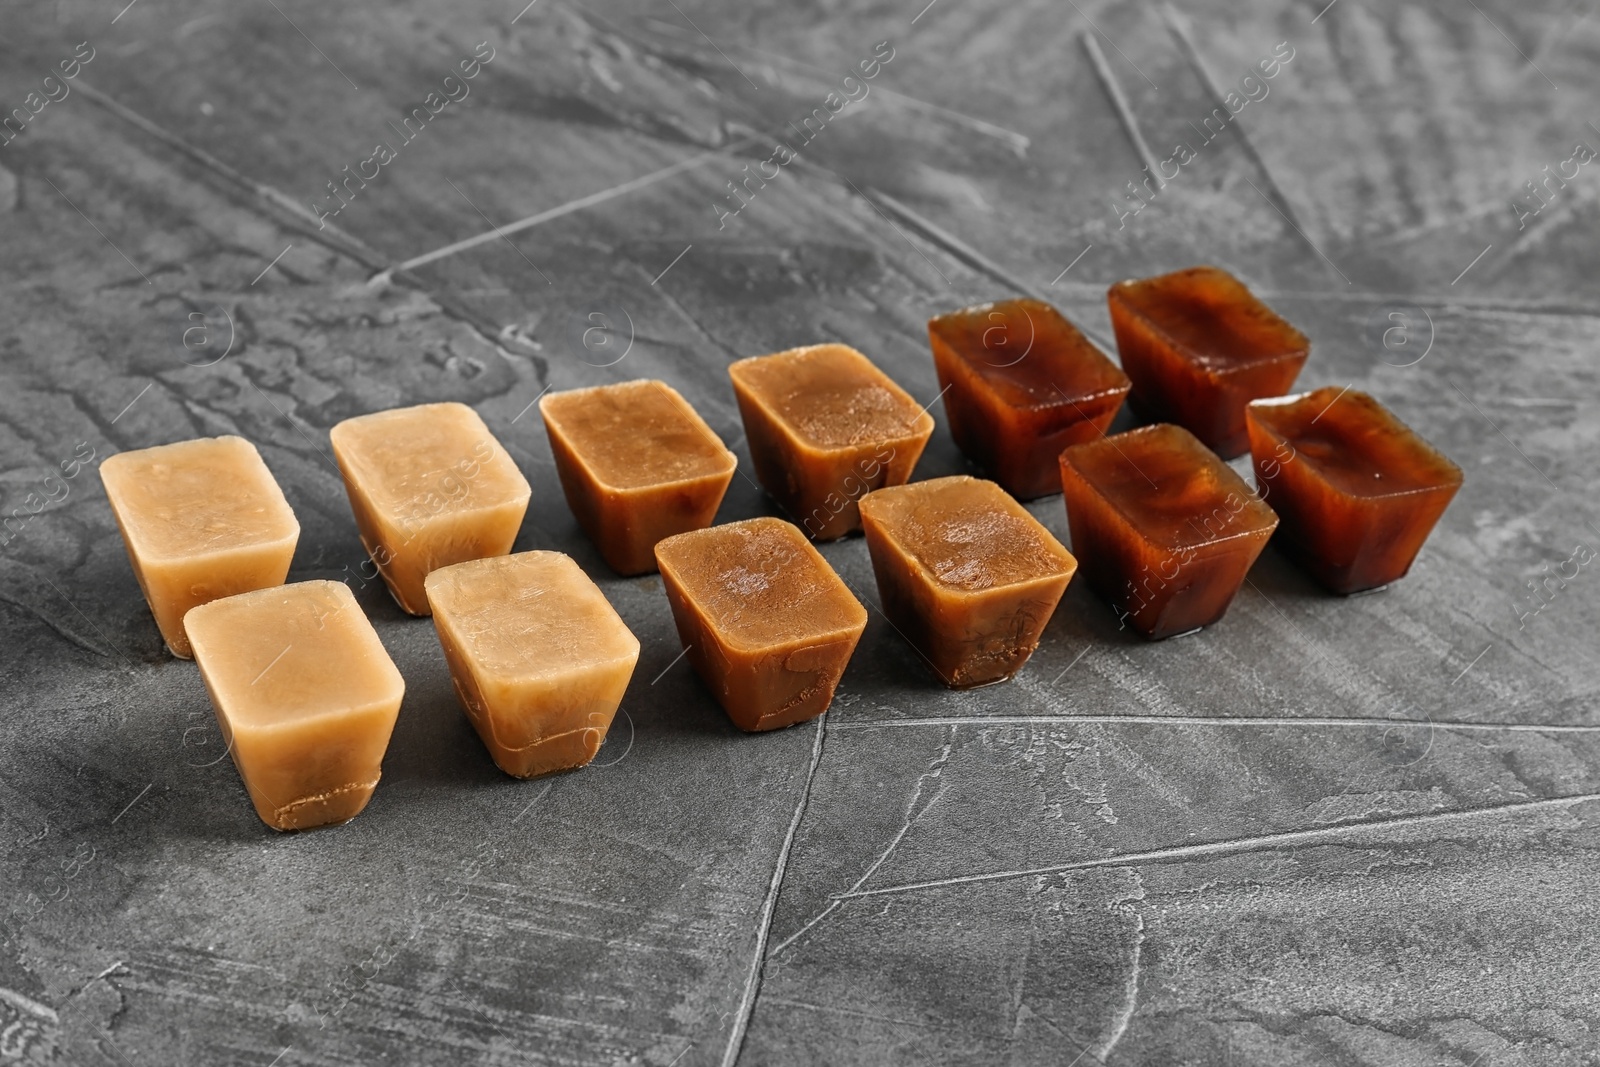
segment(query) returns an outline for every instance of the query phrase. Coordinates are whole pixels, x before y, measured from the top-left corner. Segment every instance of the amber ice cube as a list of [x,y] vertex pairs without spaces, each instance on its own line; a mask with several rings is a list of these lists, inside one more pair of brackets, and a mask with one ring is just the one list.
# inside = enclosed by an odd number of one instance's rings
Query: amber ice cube
[[1328,588],[1343,595],[1386,585],[1404,576],[1463,481],[1462,470],[1366,393],[1326,387],[1296,396],[1257,401],[1248,406],[1248,421],[1253,463],[1260,492],[1283,520],[1278,537],[1285,551]]
[[389,410],[344,420],[332,428],[330,438],[363,544],[400,607],[414,615],[429,614],[423,579],[436,567],[510,552],[531,496],[527,481],[475,411],[460,403],[439,403]]
[[190,608],[223,597],[284,583],[298,539],[299,525],[281,490],[253,445],[238,436],[191,440],[112,455],[98,468],[136,577],[167,646],[177,656],[188,658],[193,654],[182,621]]
[[1118,412],[1130,387],[1128,377],[1054,307],[1034,299],[1016,299],[961,309],[929,320],[928,329],[950,431],[959,448],[1013,495],[1025,500],[1060,492],[1059,454],[1066,446],[1101,437]]
[[826,710],[868,619],[864,608],[798,528],[779,519],[763,517],[668,537],[656,546],[656,555],[676,625],[691,665],[738,728],[748,731],[771,730],[811,719]]
[[933,420],[919,404],[861,353],[841,344],[823,344],[737,361],[729,369],[758,478],[765,489],[812,538],[831,541],[859,528],[859,497],[874,489],[906,482],[932,433]]
[[1179,635],[1220,620],[1277,525],[1277,517],[1225,463],[1186,430],[1169,424],[1159,424],[1067,448],[1061,455],[1060,467],[1072,547],[1092,588],[1113,605],[1122,623],[1153,639]]
[[1030,658],[1078,563],[1036,519],[994,482],[954,475],[876,491],[861,501],[862,522],[885,615],[948,687],[967,688],[1011,679]]
[[1245,453],[1249,445],[1244,406],[1254,399],[1287,393],[1309,355],[1310,341],[1270,309],[1233,276],[1215,267],[1201,266],[1158,277],[1120,282],[1109,288],[1108,301],[1123,368],[1132,383],[1132,403],[1148,417],[1181,425],[1226,459]]
[[294,830],[347,821],[363,810],[375,788],[404,692],[402,678],[348,587],[320,579],[235,595],[192,608],[184,620],[228,749],[260,818],[276,830]]
[[511,776],[528,777],[583,766],[592,760],[603,742],[636,665],[640,644],[603,594],[570,557],[553,551],[534,551],[465,562],[434,570],[425,580],[435,624],[460,702],[496,764]]
[[641,380],[550,394],[539,402],[564,494],[577,520],[614,571],[630,576],[655,570],[654,545],[664,537],[710,525],[734,473],[737,459],[681,395],[661,381]]

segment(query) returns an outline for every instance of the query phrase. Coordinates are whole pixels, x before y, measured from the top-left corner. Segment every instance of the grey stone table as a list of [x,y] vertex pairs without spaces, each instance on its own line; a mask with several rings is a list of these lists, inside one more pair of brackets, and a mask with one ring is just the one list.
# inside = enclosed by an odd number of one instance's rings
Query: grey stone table
[[[1253,1064],[1576,1065],[1600,1062],[1596,865],[1600,858],[1600,589],[1597,487],[1596,220],[1600,22],[1579,3],[1188,0],[1182,6],[1080,2],[711,4],[700,0],[472,0],[321,6],[298,0],[60,0],[5,8],[0,161],[0,645],[0,1062],[85,1064]],[[1076,584],[1016,682],[965,694],[944,691],[876,610],[828,716],[773,736],[738,735],[682,661],[659,579],[610,575],[564,507],[534,400],[543,391],[654,375],[683,390],[750,468],[724,367],[733,359],[829,338],[863,349],[940,417],[919,477],[967,470],[943,424],[923,323],[942,309],[1024,291],[1048,298],[1105,341],[1107,283],[1202,261],[1233,269],[1315,340],[1301,383],[1371,391],[1458,460],[1468,480],[1408,579],[1374,596],[1330,598],[1269,548],[1224,622],[1194,637],[1147,645]],[[226,757],[194,666],[166,656],[124,557],[94,466],[115,451],[221,432],[249,437],[281,481],[304,527],[291,577],[348,580],[408,680],[407,695],[375,800],[346,827],[278,836],[258,822]],[[633,685],[596,765],[545,781],[517,782],[496,771],[456,705],[430,623],[403,616],[367,574],[326,432],[350,414],[445,398],[474,405],[527,473],[536,495],[517,547],[568,551],[599,581],[644,645]],[[877,602],[863,541],[823,547],[862,600]],[[720,518],[771,514],[774,506],[740,476]],[[1060,498],[1030,508],[1065,540]]]

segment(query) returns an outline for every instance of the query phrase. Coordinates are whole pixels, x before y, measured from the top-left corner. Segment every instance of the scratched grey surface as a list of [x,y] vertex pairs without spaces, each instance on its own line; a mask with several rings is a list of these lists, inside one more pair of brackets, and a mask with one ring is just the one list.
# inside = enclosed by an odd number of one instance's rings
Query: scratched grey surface
[[[0,922],[0,1062],[95,1064],[1345,1064],[1580,1065],[1600,1062],[1596,918],[1600,579],[1591,564],[1536,602],[1525,583],[1558,571],[1596,531],[1596,174],[1591,166],[1518,213],[1511,201],[1596,131],[1600,23],[1583,3],[1186,2],[1181,10],[1106,2],[714,4],[649,0],[355,4],[68,1],[6,6],[0,102],[15,108],[85,39],[95,56],[0,152],[0,511],[16,518],[0,556]],[[1407,580],[1350,601],[1325,596],[1269,548],[1225,621],[1200,635],[1153,646],[1131,639],[1078,583],[1018,681],[971,693],[945,692],[875,612],[831,712],[818,723],[755,738],[734,731],[681,661],[659,579],[610,576],[563,504],[533,399],[543,390],[657,375],[675,384],[731,444],[742,438],[724,367],[734,358],[827,339],[856,344],[925,402],[938,393],[922,323],[950,306],[1032,290],[1104,338],[1109,281],[1210,261],[1242,275],[1315,341],[1302,381],[1370,390],[1457,459],[1468,481]],[[252,439],[284,487],[304,528],[291,577],[349,579],[408,683],[378,794],[347,827],[279,836],[259,824],[222,749],[195,669],[162,653],[92,468],[73,459],[218,432]],[[599,581],[644,645],[624,710],[595,767],[540,783],[497,773],[455,704],[434,633],[362,579],[360,547],[327,447],[327,428],[353,413],[444,398],[473,404],[527,472],[536,497],[517,547],[569,551]],[[1114,204],[1144,163],[1134,130],[1163,161],[1212,108],[1205,79],[1226,88],[1283,41],[1295,58],[1124,227]],[[483,41],[494,60],[321,231],[310,206]],[[885,39],[893,61],[732,219],[727,191]],[[463,239],[594,197],[529,227],[369,284],[372,275]],[[823,549],[853,589],[876,601],[863,542]],[[966,470],[941,421],[917,476]],[[772,512],[748,479],[735,478],[722,520]],[[1030,509],[1065,541],[1059,496]]]

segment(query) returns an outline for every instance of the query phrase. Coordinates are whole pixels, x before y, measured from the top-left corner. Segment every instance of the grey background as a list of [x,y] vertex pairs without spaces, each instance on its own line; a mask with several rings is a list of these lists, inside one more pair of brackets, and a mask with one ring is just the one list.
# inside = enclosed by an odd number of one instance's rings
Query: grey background
[[[1353,1064],[1572,1065],[1597,1063],[1597,576],[1587,565],[1537,612],[1527,585],[1600,539],[1596,526],[1595,171],[1590,165],[1521,229],[1511,201],[1582,142],[1594,147],[1600,24],[1586,3],[1185,2],[1183,8],[1098,2],[714,3],[654,0],[345,4],[68,0],[6,6],[0,102],[15,108],[84,39],[96,56],[0,153],[0,511],[26,516],[0,554],[0,1061],[87,1064]],[[1108,283],[1203,261],[1231,268],[1314,339],[1301,383],[1369,390],[1461,463],[1468,480],[1407,580],[1349,601],[1325,595],[1269,548],[1224,622],[1197,636],[1145,645],[1075,583],[1021,678],[973,693],[945,692],[876,611],[828,716],[774,736],[739,736],[682,662],[659,579],[611,576],[565,509],[533,399],[542,391],[655,375],[682,390],[750,468],[724,367],[735,358],[828,339],[857,345],[923,402],[938,395],[923,324],[932,313],[1022,291],[1041,295],[1104,340]],[[227,759],[195,668],[163,653],[92,468],[46,483],[64,460],[225,432],[255,442],[304,527],[291,579],[348,578],[408,682],[377,796],[345,827],[281,836],[259,824]],[[568,551],[599,581],[644,645],[624,711],[593,767],[536,783],[500,775],[457,708],[433,631],[358,577],[362,554],[325,437],[342,417],[445,398],[473,404],[530,477],[535,497],[517,547]],[[1209,98],[1286,40],[1295,57],[1192,164],[1119,228],[1115,199],[1144,163],[1135,134],[1161,159],[1215,106]],[[496,58],[322,231],[307,207],[484,40]],[[883,39],[896,49],[862,103],[850,106],[721,229],[716,204]],[[864,543],[855,537],[823,551],[863,600],[877,602]],[[917,476],[967,470],[940,421]],[[373,285],[373,274],[487,230],[488,241]],[[748,478],[735,477],[722,520],[772,512]],[[580,342],[599,311],[627,356]],[[1030,509],[1065,541],[1065,515],[1055,496]],[[502,240],[490,229],[576,204]]]

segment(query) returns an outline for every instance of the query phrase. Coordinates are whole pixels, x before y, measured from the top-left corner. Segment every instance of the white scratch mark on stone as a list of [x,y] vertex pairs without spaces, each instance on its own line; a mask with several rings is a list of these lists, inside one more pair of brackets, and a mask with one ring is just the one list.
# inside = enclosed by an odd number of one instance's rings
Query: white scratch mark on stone
[[253,279],[249,286],[253,286],[258,282],[293,248],[292,241],[288,246],[273,259],[264,270]]
[[54,1024],[59,1022],[58,1014],[48,1006],[7,988],[0,987],[0,1000],[9,1003],[14,1007],[36,1017]]
[[155,384],[151,380],[121,412],[110,421],[112,425],[121,418],[148,391]]
[[[1080,34],[1080,41],[1102,86],[1111,100],[1117,117],[1122,127],[1147,171],[1155,181],[1158,189],[1164,189],[1166,185],[1155,155],[1144,137],[1129,102],[1092,33],[1085,31]],[[1134,65],[1135,70],[1155,89],[1155,84]],[[1073,4],[1074,8],[1087,19],[1080,8]]]
[[[1142,969],[1142,948],[1145,938],[1145,925],[1142,914],[1135,905],[1125,905],[1124,909],[1132,914],[1135,923],[1129,973],[1125,983],[1126,997],[1125,1005],[1115,1018],[1111,1028],[1099,1047],[1090,1055],[1102,1063],[1107,1059],[1126,1032],[1136,1012],[1139,982]],[[1135,873],[1135,878],[1139,883],[1139,896],[1130,899],[1142,899],[1143,893],[1142,879]]]
[[406,272],[431,262],[507,236],[629,193],[740,150],[753,141],[755,137],[745,137],[713,150],[707,151],[607,189],[568,202],[483,233],[456,242],[412,258],[390,269],[385,273]]
[[918,890],[1013,879],[1105,867],[1130,867],[1151,863],[1177,862],[1294,846],[1330,843],[1365,832],[1417,825],[1461,821],[1495,815],[1567,807],[1600,799],[1600,792],[1458,810],[1357,821],[1327,827],[1279,832],[1191,845],[1154,849],[1023,870],[978,873],[841,894],[839,900],[906,893]]
[[937,717],[847,721],[835,725],[835,730],[865,730],[916,727],[964,726],[981,729],[995,726],[1020,725],[1109,725],[1116,724],[1233,727],[1395,728],[1400,727],[1435,728],[1464,731],[1550,733],[1600,733],[1600,725],[1479,722],[1391,717],[1310,717],[1155,715],[1131,715],[1073,715]]
[[1468,673],[1487,653],[1492,648],[1492,644],[1485,647],[1467,666],[1456,677],[1450,684],[1453,685]]
[[688,651],[692,648],[692,644],[683,648],[680,652],[656,677],[650,684],[653,685],[659,682],[664,675],[680,660],[686,655]]
[[[885,849],[847,892],[854,893],[881,867],[907,835],[913,825],[945,792],[941,789],[919,808],[922,791],[927,781],[940,777],[943,768],[948,762],[954,741],[955,730],[952,726],[950,740],[942,748],[940,754],[931,762],[929,771],[919,777],[908,805],[904,824]],[[841,903],[837,897],[823,910],[806,923],[794,934],[776,946],[770,956],[775,957],[835,911]]]
[[512,820],[513,824],[517,821],[530,810],[552,790],[554,781],[546,782],[543,789],[529,801],[529,802]]
[[1492,243],[1476,256],[1468,266],[1450,283],[1452,287],[1485,256],[1492,248]]
[[757,941],[745,987],[722,1061],[722,1067],[733,1067],[737,1063],[760,989],[767,954],[766,950],[773,915],[786,871],[793,843],[809,803],[816,771],[821,759],[825,740],[827,713],[818,717],[811,760],[798,804],[782,844],[758,925]]
[[128,803],[110,822],[114,825],[124,815],[141,799],[146,795],[153,786],[153,781],[145,786],[133,800]]

